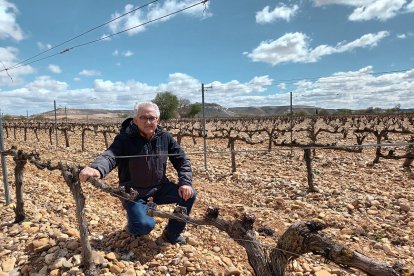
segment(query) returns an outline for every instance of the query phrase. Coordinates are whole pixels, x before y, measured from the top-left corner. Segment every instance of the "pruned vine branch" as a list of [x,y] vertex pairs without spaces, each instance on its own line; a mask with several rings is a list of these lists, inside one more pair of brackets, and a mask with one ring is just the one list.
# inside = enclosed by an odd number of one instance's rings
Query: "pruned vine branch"
[[356,268],[370,275],[387,276],[402,275],[401,271],[398,271],[389,265],[382,263],[333,241],[320,232],[326,226],[318,222],[297,222],[292,224],[279,239],[276,246],[268,253],[264,246],[259,243],[256,238],[254,228],[255,216],[252,214],[242,214],[240,218],[232,221],[227,221],[219,218],[219,209],[210,207],[206,211],[204,218],[199,219],[190,217],[183,212],[177,211],[170,213],[158,211],[155,204],[151,203],[150,207],[146,213],[151,216],[173,219],[179,219],[195,225],[202,226],[204,225],[213,226],[226,233],[236,242],[246,249],[249,262],[253,269],[256,275],[274,275],[278,276],[285,275],[285,271],[289,261],[297,258],[304,254],[309,253],[322,256],[328,261],[332,261],[338,265]]

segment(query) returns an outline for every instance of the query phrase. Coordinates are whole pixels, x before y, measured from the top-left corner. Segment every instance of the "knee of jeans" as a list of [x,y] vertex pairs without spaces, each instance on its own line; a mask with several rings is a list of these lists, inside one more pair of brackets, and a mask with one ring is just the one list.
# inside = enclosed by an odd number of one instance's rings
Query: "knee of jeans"
[[153,220],[146,220],[148,221],[140,222],[130,222],[128,225],[129,231],[130,231],[135,235],[146,235],[148,234],[154,229],[155,225],[155,221]]

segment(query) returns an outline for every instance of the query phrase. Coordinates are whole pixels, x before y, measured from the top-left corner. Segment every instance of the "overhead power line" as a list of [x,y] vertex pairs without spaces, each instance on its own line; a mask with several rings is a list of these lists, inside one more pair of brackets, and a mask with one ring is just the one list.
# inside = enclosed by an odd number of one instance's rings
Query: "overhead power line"
[[129,28],[123,30],[110,35],[104,36],[98,39],[76,45],[70,48],[70,50],[73,49],[88,45],[93,43],[101,41],[123,33],[129,31],[143,26],[154,22],[179,13],[196,6],[204,3],[208,1],[209,0],[204,0],[202,1],[194,4],[181,9],[165,15],[145,22]]
[[[58,44],[58,45],[52,47],[39,53],[20,62],[6,69],[9,70],[20,67],[19,65],[23,64],[27,65],[32,63],[34,62],[26,63],[28,61],[44,54],[63,45],[80,37],[95,30],[104,26],[125,16],[134,12],[149,5],[158,1],[160,0],[155,0],[153,1],[138,7],[130,11],[112,19],[104,23],[94,27],[86,31],[67,40]],[[45,57],[48,58],[62,53],[60,52],[60,53]],[[46,58],[35,60],[38,61],[45,59]],[[0,70],[0,72],[1,72],[5,70]]]
[[88,45],[97,42],[104,40],[131,30],[154,22],[173,15],[186,10],[194,7],[201,4],[205,4],[209,0],[203,0],[199,2],[176,11],[154,19],[148,21],[138,25],[131,27],[110,35],[104,36],[98,39],[76,45],[65,49],[57,53],[52,54],[48,56],[41,58],[28,62],[28,61],[40,56],[41,55],[78,38],[86,34],[104,26],[108,24],[140,9],[156,2],[160,0],[154,0],[154,1],[147,3],[117,17],[104,23],[90,29],[80,34],[57,45],[40,53],[35,55],[20,62],[8,68],[1,69],[0,72],[7,71],[14,69],[34,63],[43,60],[62,54],[66,53],[73,49]]

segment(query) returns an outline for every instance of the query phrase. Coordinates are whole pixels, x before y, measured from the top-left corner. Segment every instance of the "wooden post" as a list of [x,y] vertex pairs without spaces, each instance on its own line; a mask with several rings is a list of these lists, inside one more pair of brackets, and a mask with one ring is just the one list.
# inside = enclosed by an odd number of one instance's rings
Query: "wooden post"
[[309,192],[318,192],[318,191],[314,186],[313,181],[312,162],[311,153],[311,149],[309,148],[304,148],[304,157],[306,164],[307,171],[308,189]]
[[68,130],[67,128],[64,128],[63,131],[65,139],[65,143],[66,147],[69,147],[70,145],[69,143]]
[[15,223],[17,223],[22,222],[25,218],[24,204],[23,197],[23,176],[24,168],[27,162],[27,157],[23,154],[21,150],[19,150],[15,156],[13,158],[16,164],[14,172],[15,172],[16,197],[16,207],[14,208],[15,214]]
[[290,156],[293,157],[293,150],[292,146],[293,142],[293,96],[291,91],[290,94],[290,141],[291,145],[290,150]]
[[107,135],[107,132],[105,131],[101,132],[103,133],[105,145],[107,149],[109,146]]
[[56,147],[58,147],[58,134],[57,119],[56,103],[55,99],[54,102],[54,110],[55,124],[55,128],[56,134],[55,132],[56,142]]
[[[408,169],[412,164],[413,164],[414,158],[407,158],[404,160],[403,167],[404,168]],[[410,144],[409,149],[407,153],[411,153],[414,154],[414,146]],[[409,141],[412,142],[410,143],[414,142],[414,140]]]
[[232,169],[232,173],[236,172],[236,165],[235,156],[236,154],[234,145],[235,141],[234,139],[230,139],[229,144],[230,144],[231,160]]
[[207,170],[207,150],[206,133],[206,124],[205,111],[205,107],[204,94],[205,90],[204,83],[202,83],[202,119],[203,133],[204,151],[204,165],[206,172]]
[[[378,164],[380,159],[381,153],[381,146],[376,146],[376,156],[374,160],[373,159],[373,164]],[[377,145],[380,145],[381,143],[381,137],[380,133],[375,133],[373,134],[377,137],[376,138]]]
[[[8,185],[7,170],[6,159],[4,155],[2,153],[1,157],[2,169],[3,177],[4,191],[5,195],[6,205],[9,205],[10,203],[9,187]],[[3,125],[3,120],[1,112],[0,114],[0,150],[3,151],[4,149],[4,144]]]
[[81,143],[81,147],[82,153],[85,149],[85,137],[86,131],[89,129],[84,128],[83,130],[82,128]]
[[49,136],[50,144],[53,145],[52,134],[53,130],[51,126],[49,128]]

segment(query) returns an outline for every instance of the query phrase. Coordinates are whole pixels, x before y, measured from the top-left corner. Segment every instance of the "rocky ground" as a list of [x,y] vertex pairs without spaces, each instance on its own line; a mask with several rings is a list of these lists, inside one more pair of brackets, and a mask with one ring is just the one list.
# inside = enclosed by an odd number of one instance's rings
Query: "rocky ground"
[[[324,232],[330,238],[370,257],[390,265],[399,262],[405,267],[414,267],[414,179],[413,172],[401,170],[402,161],[384,160],[373,166],[374,149],[365,149],[363,153],[355,154],[329,150],[317,150],[313,165],[314,180],[319,193],[307,193],[306,168],[303,159],[303,152],[286,150],[243,152],[236,155],[237,172],[231,173],[230,155],[224,153],[226,142],[209,141],[208,170],[204,168],[201,139],[195,146],[189,138],[184,140],[183,145],[193,163],[194,185],[198,192],[198,199],[191,216],[201,218],[209,205],[219,207],[221,216],[230,220],[245,212],[252,212],[257,216],[256,227],[266,226],[276,231],[273,237],[258,235],[258,240],[270,248],[274,246],[279,236],[295,221],[320,220],[330,225]],[[248,262],[244,249],[222,232],[211,226],[188,226],[185,233],[188,238],[188,245],[170,245],[159,238],[166,223],[166,219],[157,218],[157,227],[147,237],[135,238],[123,231],[126,222],[125,213],[118,199],[98,190],[89,184],[84,184],[83,189],[86,196],[86,216],[89,222],[90,238],[95,263],[101,268],[101,275],[252,275],[253,271]],[[3,184],[0,189],[0,214],[1,218],[0,243],[0,275],[79,275],[83,270],[79,267],[81,259],[80,245],[75,212],[75,202],[59,171],[40,170],[30,164],[26,165],[24,176],[24,205],[27,217],[21,224],[13,224],[14,184],[14,163],[11,157],[7,157],[8,175],[12,204],[6,207]],[[29,153],[36,148],[43,160],[60,161],[72,164],[86,165],[105,147],[99,136],[90,141],[87,152],[80,152],[79,142],[71,141],[71,147],[66,149],[34,141],[34,137],[29,137],[29,143],[7,137],[5,148],[9,149],[13,145]],[[356,270],[340,267],[332,263],[326,263],[322,257],[308,254],[299,257],[289,265],[287,275],[364,275]],[[104,181],[116,186],[116,173],[112,172]],[[262,148],[238,144],[235,148],[249,151]],[[161,206],[162,211],[170,211],[173,206]],[[175,174],[170,170],[169,174],[173,179]]]

